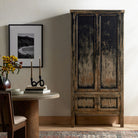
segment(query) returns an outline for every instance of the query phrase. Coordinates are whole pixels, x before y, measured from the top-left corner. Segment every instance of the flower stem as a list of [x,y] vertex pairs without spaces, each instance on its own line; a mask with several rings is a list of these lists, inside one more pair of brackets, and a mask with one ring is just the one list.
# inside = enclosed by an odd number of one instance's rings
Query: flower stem
[[8,78],[8,72],[6,72],[6,81]]

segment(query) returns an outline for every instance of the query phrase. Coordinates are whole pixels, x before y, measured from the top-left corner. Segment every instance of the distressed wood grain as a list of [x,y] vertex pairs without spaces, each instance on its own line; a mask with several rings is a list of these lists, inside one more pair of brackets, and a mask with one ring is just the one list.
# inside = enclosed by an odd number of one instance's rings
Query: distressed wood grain
[[94,44],[94,23],[93,25],[94,20],[94,16],[87,16],[79,15],[78,18],[78,87],[81,88],[94,88],[94,84],[95,78],[94,74],[95,72],[95,65]]
[[101,98],[101,108],[118,108],[118,99],[116,98]]
[[118,53],[117,48],[118,50],[117,40],[119,36],[117,35],[118,21],[118,17],[113,15],[114,16],[109,15],[111,16],[101,16],[101,54],[100,58],[101,62],[100,68],[101,74],[101,88],[117,88],[117,78],[118,72],[117,67],[118,69],[117,57]]

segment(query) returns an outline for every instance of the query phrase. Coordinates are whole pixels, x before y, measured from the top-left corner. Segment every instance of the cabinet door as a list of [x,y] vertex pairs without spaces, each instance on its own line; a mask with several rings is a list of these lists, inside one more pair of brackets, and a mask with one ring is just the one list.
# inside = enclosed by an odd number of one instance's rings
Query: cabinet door
[[75,69],[75,82],[74,87],[75,85],[75,91],[95,91],[97,86],[96,85],[96,54],[95,50],[96,44],[96,16],[92,14],[76,14],[74,18],[74,23],[73,32],[75,32],[73,40],[76,43],[73,43],[75,48],[74,52],[75,58],[74,60],[75,64],[74,63]]
[[120,51],[120,32],[119,15],[117,14],[101,14],[99,17],[99,56],[99,77],[98,81],[99,83],[99,90],[102,91],[119,91],[120,89]]
[[99,95],[99,105],[98,110],[101,112],[113,112],[114,110],[114,113],[118,113],[119,115],[120,107],[120,96],[118,95],[119,96],[115,95]]
[[97,97],[94,95],[76,95],[75,98],[75,111],[78,112],[84,113],[87,112],[92,112],[97,110],[97,103],[96,105],[97,101]]

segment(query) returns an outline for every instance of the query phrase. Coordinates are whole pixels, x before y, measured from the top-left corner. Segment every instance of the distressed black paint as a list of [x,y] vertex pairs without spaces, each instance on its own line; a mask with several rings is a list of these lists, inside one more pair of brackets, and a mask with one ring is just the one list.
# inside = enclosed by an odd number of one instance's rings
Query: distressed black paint
[[100,98],[100,108],[109,109],[113,108],[111,109],[117,109],[118,107],[118,98],[111,98],[107,97],[104,97]]
[[89,109],[94,108],[95,108],[95,99],[92,97],[78,97],[77,104],[78,105],[78,109],[85,108],[83,109],[87,108],[85,109],[91,108]]
[[101,57],[100,55],[101,59],[100,58],[101,64],[100,66],[101,70],[101,88],[109,88],[114,89],[112,88],[117,88],[117,74],[118,76],[117,69],[118,65],[117,60],[117,49],[118,45],[117,41],[118,33],[117,31],[118,27],[118,17],[113,15],[114,16],[101,16]]
[[94,68],[95,64],[94,59],[94,31],[94,16],[89,15],[87,16],[79,15],[78,18],[78,87],[81,88],[94,88],[94,83],[95,79],[94,75],[95,71]]

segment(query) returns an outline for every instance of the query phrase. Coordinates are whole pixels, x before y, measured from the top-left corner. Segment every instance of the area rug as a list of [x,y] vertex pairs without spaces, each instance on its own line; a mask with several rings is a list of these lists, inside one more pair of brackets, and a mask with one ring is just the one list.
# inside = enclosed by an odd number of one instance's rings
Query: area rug
[[7,132],[0,132],[0,138],[7,138]]
[[39,138],[138,138],[138,131],[135,131],[131,130],[129,131],[41,131],[39,134]]

